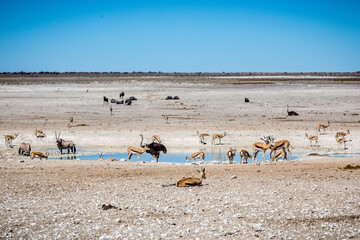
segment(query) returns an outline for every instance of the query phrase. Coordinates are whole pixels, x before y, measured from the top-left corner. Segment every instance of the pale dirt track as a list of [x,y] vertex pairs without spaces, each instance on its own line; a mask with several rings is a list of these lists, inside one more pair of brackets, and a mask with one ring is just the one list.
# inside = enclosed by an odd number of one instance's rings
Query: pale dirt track
[[[173,183],[183,176],[196,176],[200,166],[146,163],[137,165],[120,162],[31,160],[27,157],[16,156],[17,148],[7,149],[2,141],[0,148],[0,179],[0,238],[63,239],[179,239],[340,239],[360,239],[360,217],[359,170],[342,170],[347,164],[360,165],[360,158],[316,158],[275,165],[206,165],[207,178],[202,187],[189,188],[163,187],[161,185]],[[346,153],[359,152],[359,106],[360,100],[359,85],[355,84],[214,84],[180,83],[148,81],[127,81],[89,84],[70,84],[2,85],[0,89],[0,135],[20,133],[13,143],[31,142],[33,150],[45,151],[49,147],[55,148],[54,131],[61,132],[62,137],[74,141],[79,147],[86,146],[123,151],[129,146],[139,146],[139,134],[144,134],[146,142],[154,134],[159,134],[170,152],[185,149],[211,151],[210,137],[205,147],[199,144],[195,131],[206,132],[210,134],[227,132],[222,145],[212,147],[227,149],[234,147],[251,151],[251,145],[262,136],[272,134],[277,140],[288,139],[296,151],[306,152],[344,152],[336,142],[334,136],[336,132],[350,129]],[[139,98],[131,107],[113,105],[114,115],[110,116],[109,105],[103,105],[102,96],[117,98],[120,91]],[[319,146],[310,148],[308,140],[304,138],[304,133],[315,134],[316,124],[331,122],[325,134],[319,135]],[[90,126],[67,128],[67,117],[74,116],[75,124],[86,124]],[[35,139],[33,132],[38,127],[49,136],[44,139]],[[301,115],[298,117],[286,117],[286,105]],[[168,95],[181,97],[179,101],[164,101]],[[118,208],[106,210],[101,209],[102,204],[110,204]],[[168,125],[162,118],[162,113],[170,116]],[[251,103],[244,103],[244,97],[248,97]],[[51,156],[58,155],[57,151],[51,150]]]

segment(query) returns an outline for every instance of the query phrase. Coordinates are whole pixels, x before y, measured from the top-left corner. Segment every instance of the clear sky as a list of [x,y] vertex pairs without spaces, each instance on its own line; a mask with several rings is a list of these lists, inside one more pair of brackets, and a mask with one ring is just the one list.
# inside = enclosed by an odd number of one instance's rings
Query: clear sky
[[360,0],[325,1],[311,0],[242,0],[235,1],[189,0],[176,0],[142,1],[138,0],[118,1],[67,0],[57,1],[34,1],[0,0],[0,72],[29,71],[53,71],[118,72],[130,71],[195,72],[290,72],[317,71],[346,72],[360,71]]

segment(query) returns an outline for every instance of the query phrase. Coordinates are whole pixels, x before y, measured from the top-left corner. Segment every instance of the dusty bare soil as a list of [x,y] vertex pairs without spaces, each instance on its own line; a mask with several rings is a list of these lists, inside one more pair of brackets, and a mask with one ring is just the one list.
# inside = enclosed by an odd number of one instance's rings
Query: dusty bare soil
[[[189,150],[193,151],[236,148],[252,151],[251,145],[264,135],[274,135],[276,140],[289,139],[294,151],[309,153],[331,153],[347,154],[359,152],[360,97],[358,84],[286,82],[273,81],[269,84],[244,84],[214,83],[210,84],[187,81],[126,80],[102,82],[98,80],[80,84],[66,81],[56,84],[39,82],[23,85],[18,78],[16,84],[8,83],[0,86],[0,135],[19,133],[13,142],[14,148],[7,148],[3,141],[0,145],[0,238],[29,239],[242,239],[360,239],[359,221],[360,215],[359,173],[360,157],[345,158],[309,157],[287,163],[252,165],[205,164],[207,177],[201,187],[183,188],[161,185],[174,183],[183,176],[197,176],[198,165],[155,163],[137,163],[67,160],[59,161],[34,159],[16,154],[18,146],[22,141],[31,143],[33,151],[49,151],[51,157],[60,156],[55,144],[54,131],[60,132],[63,138],[74,141],[78,147],[84,147],[124,152],[128,146],[139,146],[139,134],[143,134],[147,143],[153,134],[159,135],[170,152]],[[103,103],[102,96],[118,99],[121,91],[125,92],[125,97],[134,96],[138,99],[132,106],[112,105],[114,115],[110,115],[110,105]],[[319,134],[319,145],[310,147],[304,133],[316,134],[316,125],[329,121],[330,125],[324,134]],[[206,138],[207,145],[201,145],[195,131],[211,134],[227,132],[220,145],[212,146],[210,137]],[[348,130],[352,133],[347,136],[347,150],[343,149],[335,140],[335,132]],[[48,135],[43,139],[36,139],[32,132],[39,127]],[[296,117],[287,116],[286,105],[300,114]],[[68,116],[74,116],[74,127],[67,128]],[[164,100],[167,95],[179,96],[180,100]],[[169,115],[169,124],[162,117],[163,113]],[[250,103],[243,102],[245,97],[250,98]],[[111,208],[104,211],[103,205]],[[234,160],[239,162],[238,154]]]

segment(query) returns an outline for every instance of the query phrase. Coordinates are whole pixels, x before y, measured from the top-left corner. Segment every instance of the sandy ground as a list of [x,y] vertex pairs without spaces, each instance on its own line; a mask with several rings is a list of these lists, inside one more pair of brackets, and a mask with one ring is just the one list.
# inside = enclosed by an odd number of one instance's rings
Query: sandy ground
[[[124,152],[128,146],[139,146],[139,135],[143,134],[147,143],[154,133],[161,137],[169,152],[221,148],[225,150],[234,147],[251,151],[251,144],[266,135],[273,135],[277,140],[288,139],[295,151],[307,153],[317,152],[347,154],[360,152],[359,140],[360,84],[320,84],[298,83],[248,84],[208,84],[192,82],[183,83],[167,81],[133,81],[83,84],[67,83],[58,84],[0,85],[0,135],[19,133],[14,142],[14,149],[6,148],[4,141],[0,146],[0,178],[0,238],[53,239],[178,239],[323,239],[360,239],[360,212],[359,169],[343,170],[346,165],[360,165],[360,157],[342,158],[306,158],[288,163],[272,165],[205,164],[207,177],[202,187],[188,188],[165,187],[161,185],[173,183],[183,176],[197,176],[196,170],[201,167],[195,165],[142,163],[129,165],[123,162],[31,160],[27,157],[16,155],[17,147],[22,141],[31,143],[33,151],[50,151],[46,148],[55,148],[54,131],[61,132],[62,138],[74,141],[78,147],[86,147]],[[102,97],[117,98],[121,91],[138,99],[132,106],[112,105],[114,115],[110,115],[109,104],[103,104]],[[211,134],[227,132],[220,145],[212,146],[210,137],[206,138],[208,145],[200,145],[195,131]],[[330,125],[324,134],[319,135],[319,145],[311,148],[304,134],[315,134],[316,125],[329,121]],[[352,133],[347,136],[347,148],[345,152],[335,140],[335,132],[348,130]],[[43,139],[36,139],[33,134],[35,128],[41,128],[48,136]],[[301,116],[289,117],[286,113],[286,105]],[[67,128],[68,116],[73,116],[75,127]],[[180,100],[164,100],[167,95],[179,96]],[[102,209],[103,204],[110,204],[117,208],[106,210]],[[59,156],[58,151],[51,149],[50,156]],[[169,124],[162,117],[163,113],[169,115]],[[245,97],[250,98],[250,103],[243,102]]]

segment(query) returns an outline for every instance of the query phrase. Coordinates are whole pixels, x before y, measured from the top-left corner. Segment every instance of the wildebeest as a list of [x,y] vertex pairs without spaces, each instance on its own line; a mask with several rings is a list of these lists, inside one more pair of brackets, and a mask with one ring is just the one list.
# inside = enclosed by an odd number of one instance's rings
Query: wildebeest
[[173,99],[172,96],[167,96],[165,100],[172,100]]
[[174,96],[173,99],[174,100],[179,100],[179,97],[178,96]]
[[116,104],[124,104],[124,101],[122,100],[120,101],[116,101]]
[[125,95],[124,91],[123,93],[122,91],[119,96],[121,98],[123,98]]
[[103,97],[103,102],[108,102],[108,98],[104,96]]
[[20,155],[30,156],[31,148],[30,144],[28,143],[21,143],[19,147],[18,154],[19,152],[19,156]]
[[68,155],[70,152],[70,151],[75,154],[76,153],[76,149],[75,144],[71,141],[66,141],[60,138],[60,135],[61,131],[57,137],[57,135],[55,131],[55,135],[57,146],[61,153],[62,155],[62,150],[65,149],[69,150],[68,151]]
[[127,105],[131,105],[132,101],[131,99],[126,99],[124,104]]
[[116,103],[118,101],[115,99],[111,99],[111,103]]
[[132,95],[129,99],[133,101],[136,101],[138,99],[136,98],[133,96]]
[[245,102],[250,102],[248,98],[245,97]]

